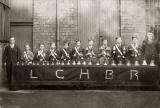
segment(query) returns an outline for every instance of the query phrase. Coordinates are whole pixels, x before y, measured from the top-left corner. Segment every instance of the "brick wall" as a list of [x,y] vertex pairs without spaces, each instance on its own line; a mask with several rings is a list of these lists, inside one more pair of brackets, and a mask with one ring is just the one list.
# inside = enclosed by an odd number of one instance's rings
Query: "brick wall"
[[[48,48],[49,43],[56,40],[56,0],[34,0],[34,21],[33,38],[33,42],[34,50],[37,49],[37,46],[39,42],[44,42]],[[132,35],[137,34],[138,36],[140,44],[143,40],[146,33],[145,14],[145,0],[121,0],[121,32],[122,40],[123,38],[125,44],[129,44],[131,40]],[[57,25],[58,35],[57,40],[58,43],[58,47],[62,48],[62,44],[64,40],[69,40],[69,41],[73,42],[73,40],[78,38],[78,33],[77,35],[78,27],[78,5],[77,7],[78,0],[57,0],[57,21],[58,27]]]
[[38,47],[38,45],[40,42],[44,42],[47,48],[48,48],[49,43],[53,41],[55,41],[56,37],[56,0],[34,0],[34,10],[33,8],[34,12],[33,17],[34,17],[33,22],[34,26],[33,24],[33,48],[35,51]]
[[73,40],[76,39],[77,35],[77,25],[78,21],[77,16],[78,12],[77,14],[77,0],[58,0],[57,4],[58,16],[57,14],[58,18],[58,26],[59,40],[58,38],[59,42],[59,47],[61,48],[63,44],[64,39],[65,40],[69,40],[71,42],[71,46],[73,44]]
[[145,0],[122,0],[121,3],[121,35],[123,40],[125,44],[130,44],[132,35],[137,34],[135,35],[140,35],[138,36],[140,44],[143,40],[146,33],[145,15]]
[[77,0],[58,0],[57,3],[57,14],[56,11],[56,0],[34,0],[34,19],[33,36],[33,44],[34,48],[32,49],[36,50],[38,47],[38,43],[40,42],[44,42],[47,48],[48,48],[49,43],[56,40],[56,14],[57,16],[57,21],[58,27],[57,25],[58,33],[58,37],[57,37],[59,41],[57,41],[60,48],[64,40],[68,40],[72,42],[74,42],[71,40],[74,40],[77,35]]

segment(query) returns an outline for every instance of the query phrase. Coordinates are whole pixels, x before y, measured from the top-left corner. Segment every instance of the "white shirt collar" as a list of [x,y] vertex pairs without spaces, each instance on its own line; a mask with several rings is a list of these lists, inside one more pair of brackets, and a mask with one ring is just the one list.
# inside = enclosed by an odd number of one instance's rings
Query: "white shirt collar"
[[10,48],[14,48],[15,45],[14,44],[10,44]]

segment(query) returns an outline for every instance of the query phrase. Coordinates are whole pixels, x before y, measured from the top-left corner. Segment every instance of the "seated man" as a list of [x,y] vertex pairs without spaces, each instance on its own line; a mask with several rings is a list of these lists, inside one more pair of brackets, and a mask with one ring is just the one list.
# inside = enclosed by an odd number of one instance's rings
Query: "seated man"
[[93,40],[89,40],[88,42],[88,46],[85,51],[85,57],[90,61],[95,62],[96,55],[94,51],[94,50],[93,46],[94,48],[93,44],[94,44]]
[[31,63],[32,62],[34,58],[34,54],[31,52],[29,44],[27,44],[29,43],[25,44],[24,48],[25,46],[25,49],[21,58],[22,60],[23,61],[27,63]]
[[141,49],[139,45],[138,46],[138,41],[137,36],[132,36],[132,44],[128,46],[128,55],[127,53],[129,60],[131,61],[132,65],[136,59],[137,60],[139,61],[141,54]]
[[112,56],[116,63],[119,63],[119,61],[125,60],[124,59],[126,56],[126,50],[125,46],[122,46],[122,41],[121,37],[117,37],[116,40],[116,42],[112,49]]
[[62,61],[66,63],[68,61],[71,59],[70,54],[69,44],[66,40],[64,43],[64,47],[63,48],[60,52],[60,57]]
[[77,42],[76,40],[76,45],[72,50],[72,56],[73,60],[77,61],[81,61],[83,59],[83,55],[84,51],[82,47],[81,46],[81,41],[79,39]]
[[152,61],[150,60],[155,60],[157,63],[157,59],[156,59],[158,55],[157,53],[158,49],[158,47],[157,49],[158,45],[157,42],[154,41],[154,37],[153,33],[150,32],[148,33],[147,34],[146,40],[143,41],[142,48],[142,52],[143,56],[146,60],[148,64]]
[[52,42],[50,45],[50,49],[47,53],[47,57],[49,62],[56,62],[58,59],[58,54],[56,48],[55,42]]
[[104,39],[103,41],[103,45],[101,46],[99,50],[100,64],[103,64],[105,62],[110,62],[108,60],[111,55],[111,49],[108,45],[108,43],[107,39]]
[[40,43],[39,45],[39,49],[37,53],[35,55],[35,59],[40,62],[46,62],[46,52],[44,51],[45,47],[43,43]]

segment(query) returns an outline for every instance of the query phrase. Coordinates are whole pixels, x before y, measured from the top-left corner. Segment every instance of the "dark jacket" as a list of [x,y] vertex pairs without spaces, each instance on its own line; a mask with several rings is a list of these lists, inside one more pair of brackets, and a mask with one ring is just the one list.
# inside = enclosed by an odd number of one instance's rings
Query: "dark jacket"
[[3,58],[3,63],[7,63],[7,65],[13,64],[17,63],[20,59],[21,56],[20,51],[20,50],[15,44],[14,48],[11,48],[9,44],[7,47],[6,46],[4,51]]
[[[64,61],[72,59],[71,58],[71,52],[69,48],[67,49],[63,49],[65,50],[62,49],[60,52],[60,59]],[[65,53],[64,50],[67,52]],[[66,54],[67,53],[67,56]]]

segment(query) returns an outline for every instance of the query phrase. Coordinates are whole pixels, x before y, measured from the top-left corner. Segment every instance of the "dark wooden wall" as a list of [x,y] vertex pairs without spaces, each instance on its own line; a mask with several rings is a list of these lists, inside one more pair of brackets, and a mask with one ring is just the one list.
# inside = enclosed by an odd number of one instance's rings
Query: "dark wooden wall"
[[10,29],[9,20],[9,7],[8,0],[3,1],[5,0],[0,0],[0,41],[2,42],[6,42],[4,41],[8,40],[9,36],[9,27]]
[[30,44],[32,49],[33,45],[32,47],[33,41],[32,43],[33,37],[33,0],[10,0],[11,12],[10,22],[11,24],[11,29],[10,32],[12,33],[10,34],[15,36],[17,41],[16,42],[18,46],[22,49],[23,49],[25,42],[31,43]]

